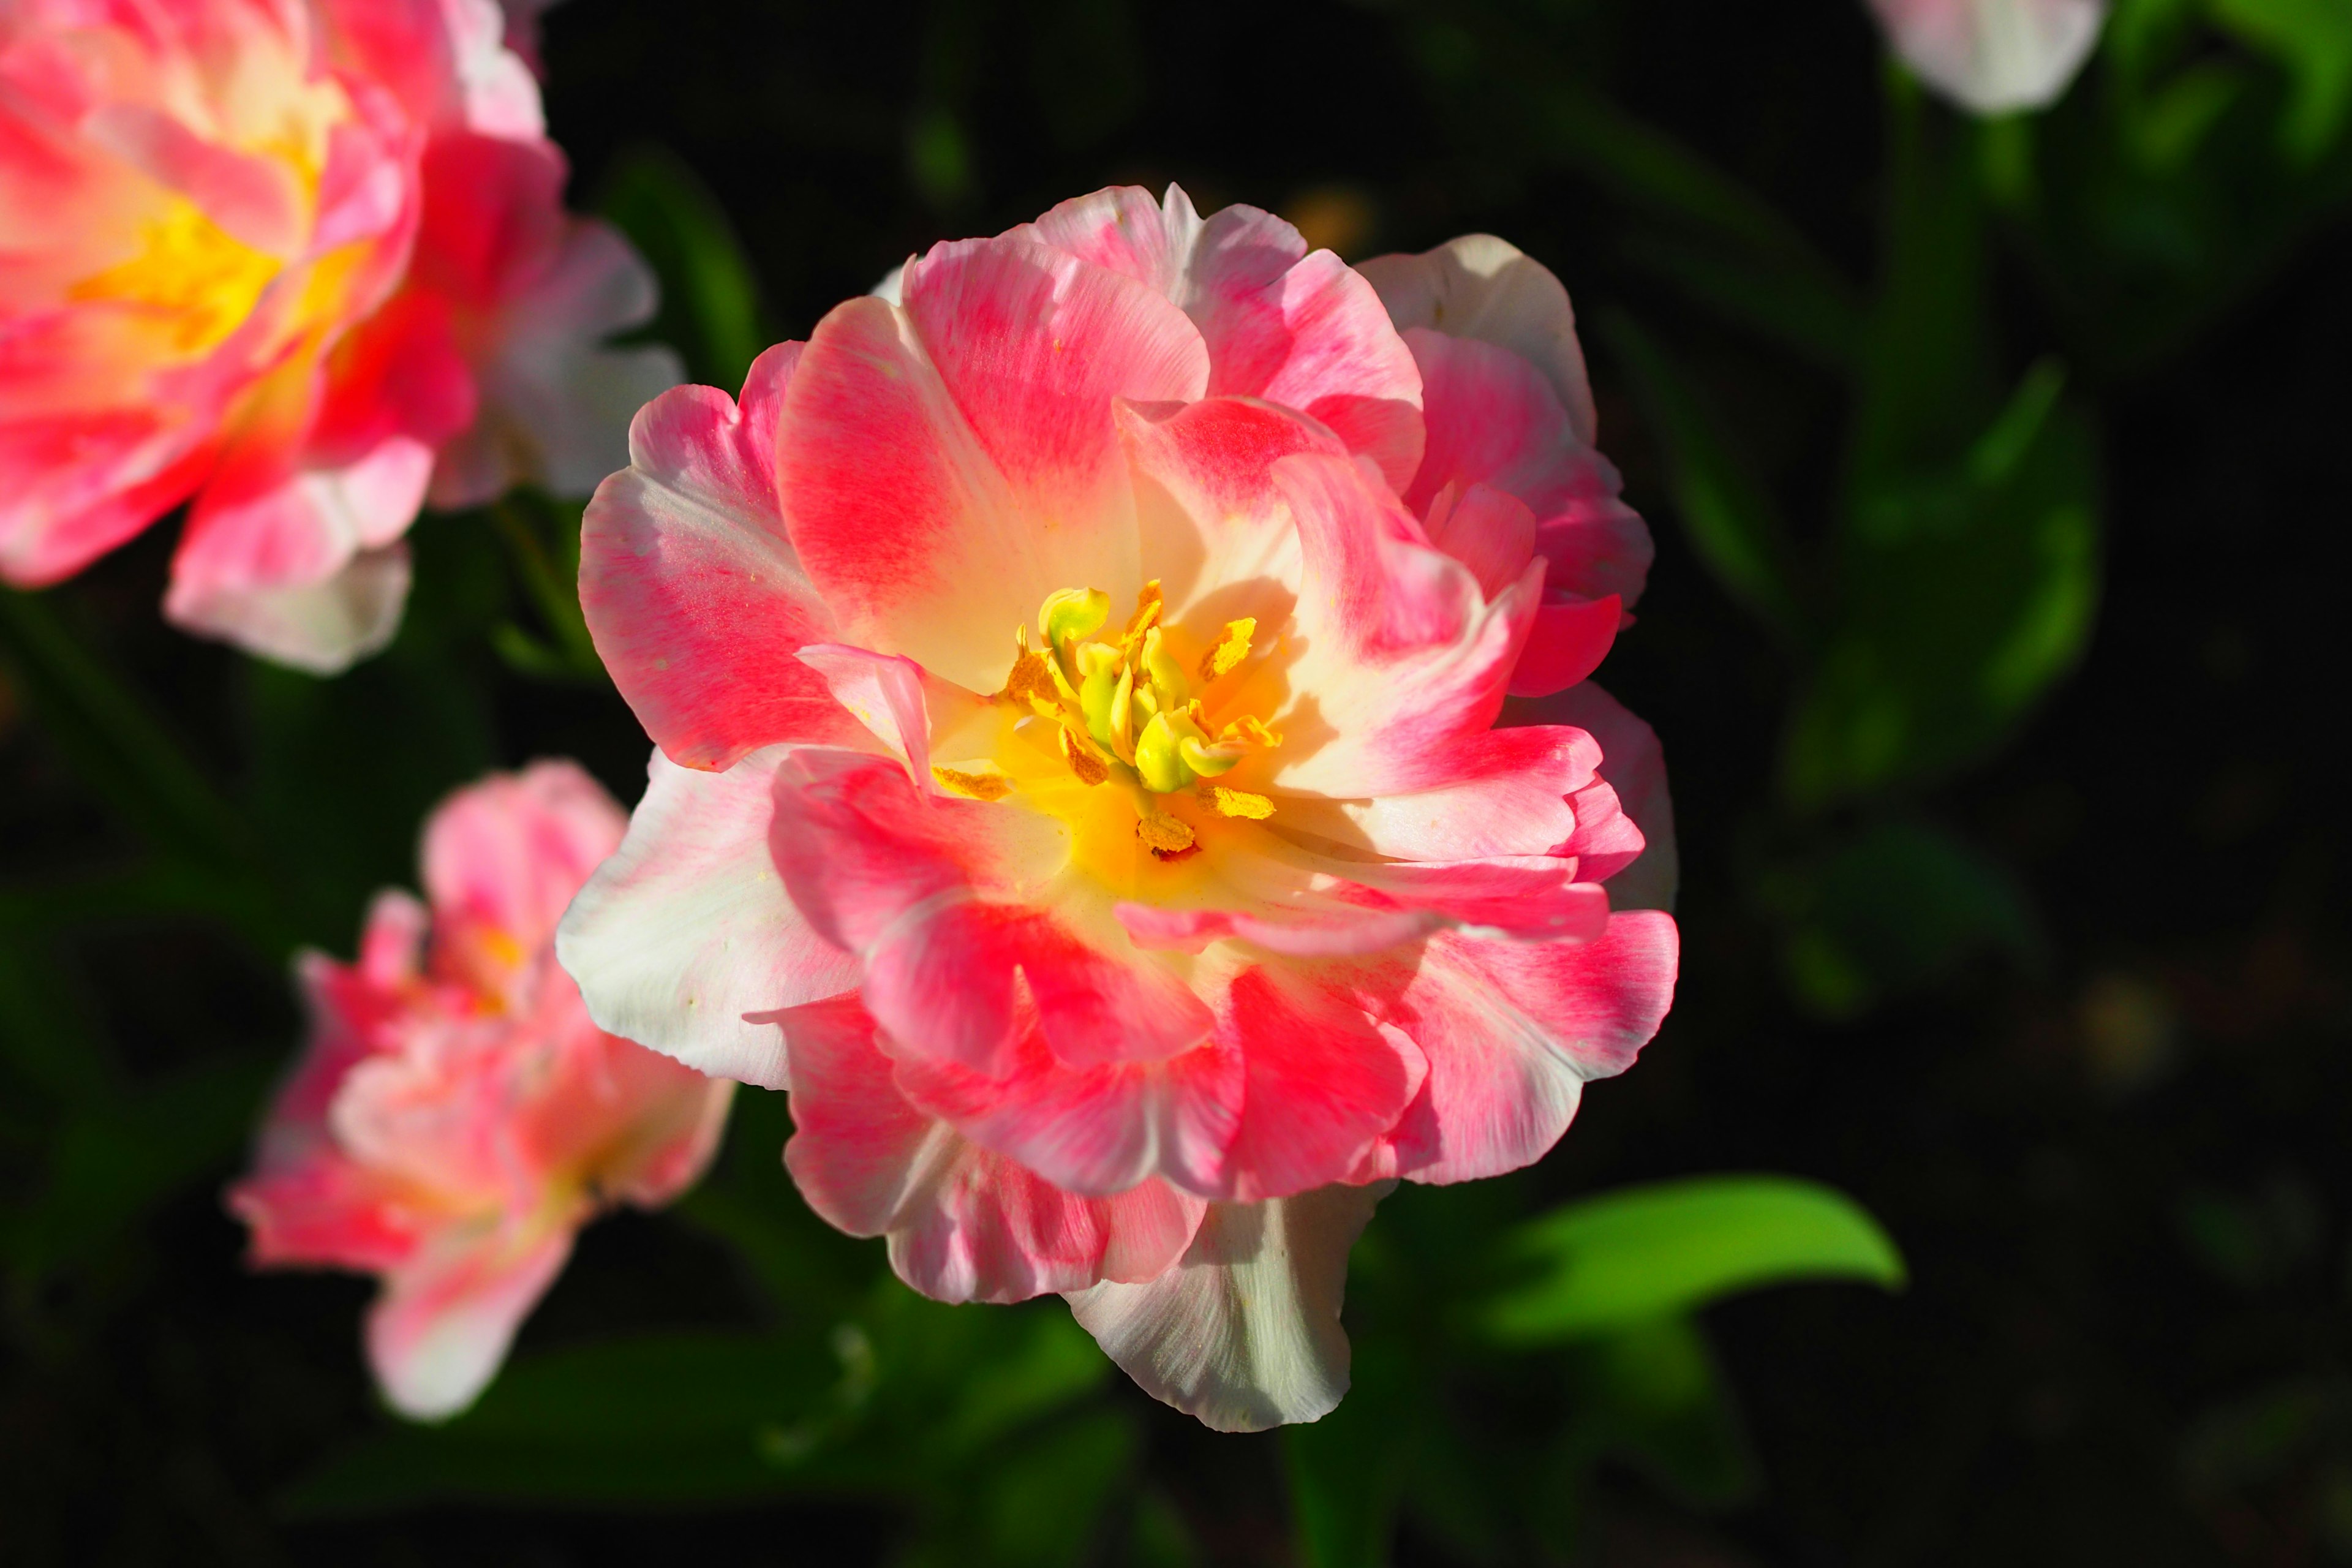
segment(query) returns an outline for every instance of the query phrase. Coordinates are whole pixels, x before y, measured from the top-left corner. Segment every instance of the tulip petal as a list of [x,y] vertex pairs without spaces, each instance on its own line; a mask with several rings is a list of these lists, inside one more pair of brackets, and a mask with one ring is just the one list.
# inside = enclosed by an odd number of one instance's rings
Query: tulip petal
[[832,640],[835,627],[785,535],[773,484],[775,425],[801,347],[788,343],[762,353],[748,374],[740,405],[715,389],[689,386],[665,393],[640,411],[631,428],[631,468],[606,479],[583,515],[582,607],[599,654],[647,731],[673,762],[694,768],[723,770],[753,750],[787,741],[830,744],[862,744],[862,729],[834,698],[823,676],[796,658],[802,647]]
[[792,904],[767,849],[781,751],[754,753],[718,775],[679,767],[656,750],[650,761],[648,788],[616,853],[590,878],[562,919],[555,947],[599,1026],[712,1075],[780,1089],[788,1084],[784,1045],[769,1015],[854,987],[858,975],[855,961],[817,936]]
[[852,996],[793,1009],[779,1019],[791,1044],[795,1133],[784,1151],[786,1164],[812,1205],[835,1226],[855,1235],[888,1234],[893,1267],[910,1286],[937,1300],[1010,1301],[1111,1279],[1149,1279],[1167,1268],[1190,1240],[1205,1205],[1152,1182],[1114,1197],[1081,1197],[1058,1189],[1008,1159],[982,1149],[907,1102],[891,1079],[891,1063],[875,1045],[873,1021]]
[[437,1245],[393,1273],[367,1319],[365,1334],[370,1361],[388,1402],[402,1414],[418,1420],[446,1419],[470,1405],[495,1375],[522,1322],[560,1273],[572,1248],[572,1226],[560,1224],[518,1238],[498,1230],[483,1237],[453,1238]]
[[1115,400],[1194,400],[1205,386],[1208,362],[1198,331],[1171,304],[1132,280],[1036,244],[1006,239],[941,245],[906,269],[903,309],[867,296],[838,306],[814,331],[788,394],[778,448],[789,528],[813,580],[841,616],[848,642],[909,657],[938,675],[981,693],[997,690],[1012,660],[1011,629],[1028,621],[1049,593],[1081,585],[1130,597],[1140,584],[1132,502],[1112,413]]
[[1349,1250],[1389,1184],[1328,1187],[1263,1204],[1213,1204],[1182,1258],[1163,1275],[1141,1284],[1107,1282],[1067,1294],[1076,1319],[1146,1392],[1219,1431],[1244,1432],[1318,1418],[1336,1407],[1349,1385],[1349,1348],[1339,1321]]
[[[1516,718],[1540,723],[1570,723],[1589,733],[1601,747],[1598,776],[1609,785],[1622,813],[1637,830],[1642,845],[1640,857],[1620,869],[1598,862],[1593,878],[1606,878],[1612,908],[1672,910],[1678,884],[1679,866],[1672,804],[1660,742],[1651,727],[1590,680],[1540,702],[1528,704]],[[1578,838],[1588,834],[1586,807],[1578,805]],[[1567,852],[1589,855],[1598,846],[1579,849],[1572,840]],[[1624,848],[1622,838],[1609,847]]]

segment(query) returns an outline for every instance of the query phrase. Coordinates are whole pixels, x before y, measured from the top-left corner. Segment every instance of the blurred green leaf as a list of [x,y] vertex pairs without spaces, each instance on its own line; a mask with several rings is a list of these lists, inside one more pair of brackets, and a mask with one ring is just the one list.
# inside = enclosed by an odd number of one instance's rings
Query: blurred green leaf
[[1701,404],[1697,395],[1659,346],[1624,311],[1612,310],[1602,317],[1601,333],[1628,374],[1665,463],[1677,513],[1697,554],[1725,590],[1773,629],[1792,639],[1801,635],[1801,623],[1791,584],[1786,535],[1769,490],[1737,454]]
[[58,1105],[87,1103],[104,1098],[112,1084],[112,1056],[94,1027],[47,939],[48,912],[34,900],[18,901],[0,893],[0,1060],[28,1088]]
[[129,684],[69,632],[44,597],[0,586],[0,661],[46,732],[80,776],[131,828],[173,862],[173,873],[183,889],[266,952],[284,946],[289,937],[272,889],[257,868],[263,863],[258,838]]
[[1488,1300],[1478,1314],[1488,1333],[1506,1344],[1558,1343],[1616,1331],[1765,1285],[1811,1279],[1851,1279],[1895,1289],[1906,1279],[1900,1254],[1874,1220],[1853,1201],[1824,1186],[1788,1176],[1706,1176],[1643,1186],[1572,1203],[1520,1226],[1506,1242],[1506,1254],[1536,1276]]
[[1766,889],[1787,931],[1783,955],[1793,992],[1813,1013],[1834,1018],[1853,1017],[1885,997],[1943,976],[1979,952],[1997,951],[2031,963],[2042,952],[2038,924],[2023,891],[2009,874],[1964,840],[1932,824],[1899,818],[1878,821],[1838,844],[1809,866],[1783,871]]
[[610,680],[586,625],[578,592],[582,506],[518,490],[498,500],[488,510],[489,520],[507,546],[510,559],[551,641],[540,643],[509,621],[492,628],[492,645],[509,667],[532,677],[603,684]]
[[1419,1401],[1410,1363],[1411,1349],[1389,1335],[1359,1334],[1352,1351],[1351,1387],[1338,1409],[1313,1423],[1285,1427],[1282,1436],[1299,1563],[1303,1568],[1381,1568],[1388,1563],[1401,1489],[1436,1413]]
[[517,1357],[472,1410],[440,1427],[394,1427],[320,1466],[283,1499],[287,1510],[297,1517],[376,1512],[433,1501],[489,1500],[611,1506],[716,1502],[774,1494],[786,1484],[768,1453],[783,1436],[822,1414],[844,1373],[841,1364],[818,1338],[682,1333],[654,1335]]
[[1107,1542],[1109,1506],[1116,1489],[1132,1472],[1139,1447],[1133,1423],[1124,1412],[1097,1410],[1055,1425],[996,1451],[943,1505],[935,1507],[914,1541],[896,1560],[905,1568],[960,1568],[967,1563],[999,1568],[1058,1568],[1099,1560]]
[[2347,110],[2352,110],[2352,8],[2339,0],[2209,0],[2212,16],[2220,26],[2251,46],[2271,56],[2291,76],[2295,89],[2280,130],[2285,148],[2297,162],[2308,163],[2322,155],[2344,128]]
[[1782,783],[1792,802],[1808,809],[1944,773],[1987,752],[2079,658],[2089,638],[2099,588],[2097,450],[2086,417],[2058,395],[2058,369],[2046,362],[2029,372],[2008,405],[1955,465],[1903,478],[1886,475],[1855,499],[1840,560],[1841,612],[1790,719],[1782,753]]
[[1629,1326],[1579,1345],[1573,1356],[1570,1448],[1629,1461],[1693,1508],[1724,1508],[1749,1500],[1759,1485],[1748,1445],[1730,1405],[1721,1373],[1700,1330],[1686,1317],[1675,1313]]
[[683,160],[666,148],[644,145],[620,156],[608,177],[599,209],[635,243],[659,279],[662,299],[649,334],[679,349],[692,379],[732,392],[741,385],[749,366],[772,339],[762,323],[757,277],[719,199]]
[[51,1140],[44,1182],[27,1209],[11,1217],[9,1259],[17,1270],[36,1278],[93,1256],[190,1181],[225,1167],[243,1147],[257,1119],[269,1069],[256,1058],[212,1062],[144,1084],[126,1095],[83,1104],[67,1114]]

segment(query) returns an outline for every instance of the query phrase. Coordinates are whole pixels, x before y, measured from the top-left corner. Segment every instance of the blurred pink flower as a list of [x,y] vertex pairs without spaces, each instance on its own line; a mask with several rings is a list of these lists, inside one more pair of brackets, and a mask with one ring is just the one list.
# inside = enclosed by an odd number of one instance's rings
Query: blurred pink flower
[[1870,0],[1895,53],[1926,81],[1961,106],[1980,115],[2042,108],[2061,97],[2094,47],[2107,13],[2107,0]]
[[466,1407],[493,1376],[518,1327],[562,1268],[578,1227],[614,1203],[657,1206],[690,1186],[709,1163],[733,1087],[597,1029],[551,950],[555,922],[591,869],[620,842],[625,817],[607,795],[571,763],[541,763],[519,774],[493,776],[452,796],[427,823],[422,859],[427,905],[394,890],[378,896],[353,965],[306,952],[297,965],[311,1014],[311,1041],[261,1129],[254,1173],[229,1192],[229,1206],[250,1226],[256,1265],[337,1267],[380,1275],[383,1288],[367,1321],[367,1352],[388,1401],[412,1417],[438,1418]]
[[0,10],[0,568],[18,586],[63,579],[184,501],[191,503],[164,606],[176,624],[300,667],[329,672],[383,645],[395,631],[409,577],[403,536],[422,504],[476,505],[524,479],[579,495],[620,458],[627,413],[677,377],[666,350],[599,348],[605,335],[651,316],[652,277],[612,229],[563,214],[564,160],[544,135],[537,83],[500,39],[509,21],[493,0],[16,0]]
[[1543,269],[1489,240],[1370,268],[1381,290],[1265,212],[1234,206],[1202,220],[1177,191],[1101,191],[996,238],[943,244],[754,364],[739,401],[703,386],[666,393],[632,426],[633,466],[601,487],[583,528],[583,602],[601,654],[660,748],[626,840],[566,915],[558,949],[600,1024],[700,1068],[793,1093],[788,1166],[814,1207],[849,1232],[885,1235],[900,1277],[940,1300],[1006,1301],[1054,1290],[1142,1386],[1216,1427],[1243,1430],[1323,1415],[1348,1384],[1339,1307],[1349,1248],[1389,1182],[1475,1179],[1538,1159],[1569,1125],[1585,1081],[1628,1066],[1670,1004],[1677,934],[1662,910],[1612,907],[1604,880],[1623,875],[1662,902],[1644,837],[1665,830],[1664,770],[1649,731],[1587,683],[1552,697],[1554,723],[1496,730],[1507,690],[1559,691],[1596,662],[1647,563],[1647,542],[1598,453],[1565,294]]

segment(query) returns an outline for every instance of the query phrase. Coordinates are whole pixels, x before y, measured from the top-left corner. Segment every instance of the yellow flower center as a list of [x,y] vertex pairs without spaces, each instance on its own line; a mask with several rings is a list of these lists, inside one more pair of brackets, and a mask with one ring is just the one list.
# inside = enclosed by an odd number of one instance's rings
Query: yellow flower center
[[1182,858],[1197,848],[1200,821],[1212,817],[1265,819],[1275,810],[1269,798],[1215,783],[1253,753],[1280,745],[1282,737],[1253,712],[1225,713],[1241,682],[1230,679],[1250,660],[1256,626],[1251,618],[1227,622],[1212,644],[1188,649],[1183,633],[1163,624],[1160,584],[1147,582],[1124,628],[1108,631],[1109,596],[1098,589],[1066,589],[1047,596],[1036,617],[1040,646],[1032,647],[1026,626],[1015,628],[1016,661],[994,702],[1029,757],[1050,756],[1060,763],[1042,770],[1017,756],[990,772],[934,767],[942,787],[973,798],[995,801],[1021,786],[1050,810],[1102,826],[1107,819],[1132,821],[1132,836],[1161,861]]
[[143,248],[138,255],[82,279],[68,292],[73,301],[123,301],[145,308],[162,319],[171,350],[184,355],[202,354],[227,337],[245,320],[282,265],[278,258],[241,243],[223,230],[188,199],[176,196],[142,227]]

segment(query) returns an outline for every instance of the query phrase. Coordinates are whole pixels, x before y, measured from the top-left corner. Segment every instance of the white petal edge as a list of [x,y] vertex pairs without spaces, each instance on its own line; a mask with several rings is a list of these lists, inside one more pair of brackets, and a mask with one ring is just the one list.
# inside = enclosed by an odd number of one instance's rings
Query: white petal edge
[[750,1019],[852,989],[857,983],[856,962],[819,939],[790,902],[768,847],[774,775],[788,750],[778,746],[752,753],[719,774],[679,767],[656,750],[650,760],[648,787],[619,850],[594,873],[567,911],[557,933],[557,959],[574,979],[597,1026],[709,1074],[772,1089],[789,1087],[784,1038],[772,1019]]
[[1340,1320],[1349,1253],[1391,1181],[1359,1186],[1337,1185],[1261,1204],[1212,1204],[1184,1257],[1154,1280],[1138,1284],[1106,1282],[1065,1295],[1076,1320],[1146,1392],[1221,1432],[1247,1432],[1318,1419],[1336,1407],[1349,1387],[1350,1351]]

